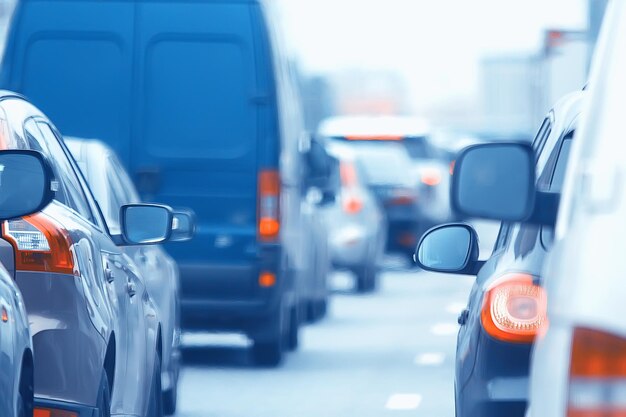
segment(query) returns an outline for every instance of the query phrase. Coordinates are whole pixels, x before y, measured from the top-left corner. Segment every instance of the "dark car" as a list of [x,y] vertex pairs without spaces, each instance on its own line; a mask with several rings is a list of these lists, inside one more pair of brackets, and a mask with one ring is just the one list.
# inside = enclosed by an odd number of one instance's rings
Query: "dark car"
[[[0,91],[0,123],[8,126],[8,134],[3,137],[2,148],[12,150],[29,150],[39,153],[50,165],[54,179],[54,200],[39,211],[26,217],[12,217],[3,223],[0,241],[0,258],[22,293],[28,316],[34,351],[34,395],[35,415],[107,416],[111,414],[159,417],[161,413],[161,331],[159,317],[136,265],[121,251],[121,246],[164,242],[171,234],[173,212],[166,206],[134,204],[123,206],[120,212],[122,227],[116,234],[110,232],[91,193],[56,128],[45,115],[23,98],[10,92]],[[25,190],[38,186],[25,175],[12,178]]]
[[[416,260],[422,268],[433,271],[477,275],[467,307],[458,318],[460,326],[457,343],[455,389],[456,417],[523,417],[527,408],[530,356],[535,338],[545,322],[546,295],[539,284],[544,259],[552,244],[552,228],[531,223],[511,223],[503,222],[492,255],[486,262],[478,261],[478,236],[471,226],[464,224],[450,224],[436,227],[425,234],[416,253]],[[533,143],[533,148],[537,162],[537,187],[554,196],[560,192],[578,117],[580,113],[585,93],[579,92],[568,96],[559,101],[545,119]],[[454,173],[452,197],[457,206],[466,202],[479,202],[489,204],[487,197],[473,193],[466,185],[469,180],[463,175],[468,171],[485,185],[490,172],[488,167],[483,166],[479,158],[471,159],[467,150],[462,169],[457,164]],[[497,153],[497,144],[470,146],[469,150],[487,146]],[[493,198],[516,199],[513,195],[500,195]],[[509,166],[524,176],[523,167]]]
[[287,62],[270,5],[260,0],[138,1],[111,2],[95,1],[26,0],[19,4],[8,36],[6,52],[0,72],[0,85],[27,95],[34,103],[47,111],[67,136],[100,139],[114,150],[132,177],[143,201],[159,201],[174,207],[190,207],[197,215],[197,230],[194,240],[165,247],[179,265],[181,285],[181,325],[188,329],[245,333],[252,341],[255,361],[266,364],[280,364],[285,349],[296,349],[303,305],[309,300],[318,301],[321,295],[310,296],[311,280],[322,281],[325,268],[310,268],[311,259],[327,251],[314,245],[327,243],[314,238],[310,216],[305,216],[302,208],[307,206],[304,165],[305,134],[295,82]]

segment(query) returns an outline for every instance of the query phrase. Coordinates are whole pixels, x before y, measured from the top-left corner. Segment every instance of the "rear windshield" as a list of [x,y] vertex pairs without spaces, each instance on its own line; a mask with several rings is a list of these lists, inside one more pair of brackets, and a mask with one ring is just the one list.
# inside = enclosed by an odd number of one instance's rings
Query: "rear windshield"
[[407,151],[409,155],[412,159],[426,159],[434,157],[432,150],[424,137],[410,137],[404,139],[403,142]]
[[357,160],[360,170],[363,174],[364,179],[368,184],[373,185],[406,184],[411,175],[411,164],[406,154],[402,148],[381,143],[375,146],[357,146],[356,153]]

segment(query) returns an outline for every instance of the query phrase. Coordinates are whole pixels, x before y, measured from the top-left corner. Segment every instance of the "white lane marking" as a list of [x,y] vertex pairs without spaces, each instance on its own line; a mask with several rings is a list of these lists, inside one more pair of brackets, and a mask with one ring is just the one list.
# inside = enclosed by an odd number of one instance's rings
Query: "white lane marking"
[[459,302],[460,303],[453,303],[449,304],[446,306],[446,310],[448,313],[457,315],[461,313],[465,308],[467,303],[463,303]]
[[226,333],[222,334],[218,333],[198,332],[184,332],[181,336],[181,344],[186,347],[203,347],[226,346],[234,346],[245,347],[250,346],[250,342],[245,335],[239,334],[232,334]]
[[449,323],[440,323],[431,327],[431,333],[438,336],[445,336],[449,335],[456,334],[458,330],[458,326],[457,324]]
[[391,395],[388,399],[385,407],[390,410],[413,410],[418,408],[420,404],[422,399],[421,395],[417,394],[401,394],[399,393]]
[[436,366],[440,365],[444,362],[445,358],[445,354],[438,352],[433,352],[429,353],[425,353],[417,355],[414,361],[415,365],[426,366]]

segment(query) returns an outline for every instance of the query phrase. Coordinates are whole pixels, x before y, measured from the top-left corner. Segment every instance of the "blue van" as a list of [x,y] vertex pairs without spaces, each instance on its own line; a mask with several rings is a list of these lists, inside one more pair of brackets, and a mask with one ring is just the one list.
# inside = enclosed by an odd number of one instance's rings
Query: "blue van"
[[312,258],[325,252],[326,240],[315,231],[314,215],[306,215],[306,153],[310,139],[305,133],[293,75],[285,58],[270,6],[259,0],[133,0],[123,1],[23,0],[17,8],[0,71],[0,86],[22,93],[46,112],[66,135],[103,140],[114,149],[133,176],[143,199],[195,210],[197,217],[197,236],[190,242],[166,247],[179,264],[181,275],[181,313],[183,328],[246,333],[253,341],[253,357],[259,364],[280,364],[284,350],[296,348],[303,307],[324,307],[327,298],[325,269],[313,266],[327,261]]

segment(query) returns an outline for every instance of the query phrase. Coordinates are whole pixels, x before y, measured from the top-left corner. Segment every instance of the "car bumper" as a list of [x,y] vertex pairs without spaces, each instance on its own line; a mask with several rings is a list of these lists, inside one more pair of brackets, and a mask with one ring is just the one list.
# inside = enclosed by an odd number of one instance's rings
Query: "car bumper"
[[[457,385],[463,388],[457,393],[457,407],[458,417],[524,417],[529,395],[529,375],[531,344],[518,344],[502,342],[491,337],[481,327],[478,331],[477,336],[476,358],[471,374],[464,385]],[[457,384],[461,382],[457,379]]]
[[347,226],[339,228],[332,233],[329,240],[329,246],[331,259],[334,266],[342,268],[352,268],[363,265],[367,262],[371,238],[368,234],[364,227],[356,225],[347,225]]
[[[280,267],[281,261],[280,247],[275,247],[260,258],[257,263],[243,266],[236,264],[179,264],[181,287],[181,319],[182,327],[188,329],[219,331],[238,331],[249,333],[256,329],[259,323],[266,322],[277,310],[282,303],[295,304],[294,276]],[[259,274],[263,271],[273,272],[276,277],[276,285],[265,288],[260,286],[258,282]]]
[[100,417],[100,413],[97,408],[83,405],[76,403],[52,399],[34,397],[34,405],[36,409],[53,410],[61,410],[76,413],[77,417]]

